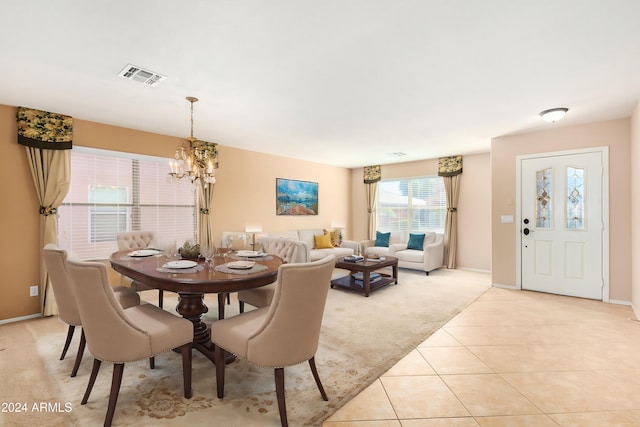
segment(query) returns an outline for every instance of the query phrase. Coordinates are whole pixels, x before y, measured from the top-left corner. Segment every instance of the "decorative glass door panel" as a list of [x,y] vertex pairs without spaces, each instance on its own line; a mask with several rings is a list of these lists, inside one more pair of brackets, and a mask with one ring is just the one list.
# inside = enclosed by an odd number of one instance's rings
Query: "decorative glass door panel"
[[584,197],[585,191],[584,174],[585,170],[582,168],[567,167],[567,199],[566,228],[572,230],[583,230],[585,226],[584,221]]
[[551,213],[553,208],[553,170],[550,168],[549,168],[536,172],[536,227],[549,229],[552,228],[552,217]]

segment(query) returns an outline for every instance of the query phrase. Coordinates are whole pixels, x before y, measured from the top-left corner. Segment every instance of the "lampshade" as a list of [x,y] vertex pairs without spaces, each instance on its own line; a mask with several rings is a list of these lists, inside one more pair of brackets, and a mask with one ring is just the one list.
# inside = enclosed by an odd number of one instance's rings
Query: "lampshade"
[[540,115],[545,121],[553,123],[563,118],[568,111],[568,108],[560,107],[562,108],[555,108],[542,111]]

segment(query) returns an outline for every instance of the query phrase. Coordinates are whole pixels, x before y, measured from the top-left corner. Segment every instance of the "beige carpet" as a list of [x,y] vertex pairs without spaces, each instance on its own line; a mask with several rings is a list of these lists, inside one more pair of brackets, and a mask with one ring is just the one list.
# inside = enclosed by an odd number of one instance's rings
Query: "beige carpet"
[[[400,284],[375,292],[368,298],[345,290],[333,289],[329,292],[319,350],[316,357],[319,373],[329,397],[328,403],[321,399],[307,363],[285,369],[287,410],[291,426],[317,426],[446,322],[490,287],[489,274],[457,270],[438,270],[429,276],[408,270],[400,270]],[[272,370],[259,368],[242,361],[237,361],[228,366],[224,401],[217,399],[215,392],[215,367],[209,360],[194,351],[193,378],[193,399],[187,400],[182,397],[181,361],[178,354],[167,353],[156,358],[156,370],[150,370],[146,361],[126,365],[113,426],[169,425],[280,426]],[[105,416],[112,367],[106,364],[102,368],[88,404],[79,405],[91,368],[93,358],[86,352],[77,378],[69,378],[77,345],[77,338],[72,344],[72,353],[63,361],[58,360],[67,327],[56,319],[48,318],[0,326],[1,376],[10,380],[0,393],[3,402],[26,401],[28,409],[26,413],[1,413],[1,425],[101,425]],[[33,403],[50,402],[47,413],[33,411]],[[165,292],[165,308],[171,310],[176,300],[172,294]],[[214,296],[206,296],[211,316],[217,313]],[[227,306],[227,317],[237,313],[237,303],[233,298],[231,306]],[[157,292],[147,290],[142,297],[151,302]],[[206,322],[216,321],[214,317],[207,316]],[[72,409],[64,413],[67,401]]]

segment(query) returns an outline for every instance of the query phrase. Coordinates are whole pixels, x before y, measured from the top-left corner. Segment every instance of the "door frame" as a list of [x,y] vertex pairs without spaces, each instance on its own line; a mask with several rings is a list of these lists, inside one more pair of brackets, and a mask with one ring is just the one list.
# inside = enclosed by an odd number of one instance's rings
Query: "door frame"
[[610,246],[609,235],[609,150],[607,146],[597,147],[530,154],[516,156],[516,216],[515,220],[516,246],[516,288],[522,290],[522,206],[521,193],[522,179],[521,174],[522,162],[529,159],[570,155],[591,153],[596,152],[601,153],[602,157],[602,218],[603,222],[602,241],[602,269],[603,279],[602,302],[610,302],[609,293],[610,284],[609,257]]

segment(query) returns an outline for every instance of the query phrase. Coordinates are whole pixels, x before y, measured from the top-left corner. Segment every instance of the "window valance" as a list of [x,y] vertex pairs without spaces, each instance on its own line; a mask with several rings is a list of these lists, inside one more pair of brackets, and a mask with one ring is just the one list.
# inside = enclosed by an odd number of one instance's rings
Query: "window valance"
[[461,154],[456,156],[443,157],[439,158],[438,176],[454,176],[458,175],[462,173],[462,168],[463,162]]
[[56,150],[64,150],[72,148],[72,139],[73,129],[72,118],[73,117],[24,107],[18,107],[17,112],[18,134],[18,144],[41,149]]
[[381,165],[375,165],[373,166],[364,166],[364,183],[369,184],[379,182],[381,179]]

